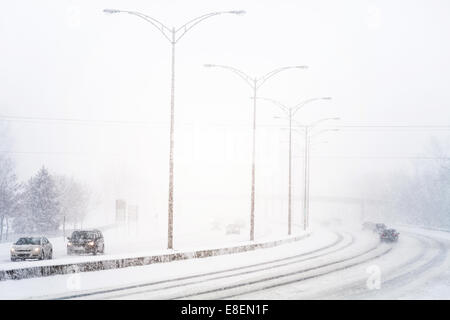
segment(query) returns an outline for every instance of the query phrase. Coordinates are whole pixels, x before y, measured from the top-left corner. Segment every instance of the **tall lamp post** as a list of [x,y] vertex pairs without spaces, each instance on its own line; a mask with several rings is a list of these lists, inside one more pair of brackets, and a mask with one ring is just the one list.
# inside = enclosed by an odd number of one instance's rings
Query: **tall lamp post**
[[251,201],[250,224],[250,240],[253,241],[254,239],[254,222],[255,200],[255,155],[256,143],[255,145],[256,137],[256,104],[257,92],[260,87],[270,78],[282,71],[295,68],[302,69],[306,69],[308,66],[288,66],[279,68],[271,71],[259,78],[250,76],[244,72],[236,68],[230,66],[211,64],[205,64],[205,67],[214,67],[223,68],[231,71],[236,74],[241,78],[251,87],[253,95],[253,131],[252,154],[252,169],[251,194]]
[[309,184],[310,168],[309,164],[310,152],[309,150],[310,146],[310,140],[314,137],[325,132],[332,131],[337,131],[340,129],[324,129],[312,135],[310,135],[311,130],[315,128],[319,124],[325,121],[334,120],[341,120],[337,116],[332,118],[324,118],[316,121],[306,126],[305,127],[305,137],[304,168],[304,218],[304,230],[306,230],[308,226],[309,220]]
[[175,47],[178,41],[190,30],[195,26],[204,20],[217,15],[224,14],[232,14],[241,15],[245,13],[245,11],[241,10],[214,12],[206,14],[193,19],[178,28],[174,27],[170,28],[154,18],[138,12],[112,9],[104,9],[103,11],[108,14],[121,13],[125,13],[133,15],[143,19],[148,22],[160,31],[166,40],[168,40],[171,45],[171,101],[170,134],[169,169],[169,187],[168,210],[168,249],[173,249],[173,204],[174,176],[173,172],[174,168],[174,127],[175,85]]
[[298,111],[302,108],[309,103],[320,100],[331,100],[331,97],[321,97],[308,99],[303,101],[292,107],[289,107],[275,100],[269,98],[257,97],[257,99],[265,100],[270,102],[278,106],[286,115],[289,122],[289,151],[288,156],[289,160],[288,187],[288,235],[291,235],[292,231],[292,212],[291,214],[292,206],[292,126],[293,118]]

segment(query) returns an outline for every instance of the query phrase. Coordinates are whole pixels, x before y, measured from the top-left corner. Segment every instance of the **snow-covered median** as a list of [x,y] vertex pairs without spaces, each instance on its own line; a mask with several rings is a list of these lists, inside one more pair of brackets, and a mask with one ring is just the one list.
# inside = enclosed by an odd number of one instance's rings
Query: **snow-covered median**
[[42,261],[38,265],[28,262],[15,268],[5,268],[4,264],[0,270],[0,280],[17,279],[29,278],[71,273],[114,269],[152,264],[157,263],[196,258],[200,258],[248,251],[260,248],[268,248],[295,241],[297,241],[309,236],[309,233],[302,233],[298,235],[270,241],[246,242],[239,245],[229,246],[208,247],[198,248],[194,250],[185,250],[181,251],[165,250],[149,255],[123,254],[117,255],[110,255],[106,257],[99,256],[93,257],[87,261],[81,256],[80,261],[72,260],[69,263],[61,261],[56,262],[52,261]]
[[230,255],[222,255],[199,259],[191,259],[175,261],[168,263],[159,263],[150,265],[93,272],[59,275],[11,281],[0,281],[0,299],[13,299],[36,298],[52,299],[62,296],[72,295],[87,291],[127,286],[158,281],[167,281],[182,277],[187,277],[236,268],[245,267],[251,264],[259,264],[300,254],[306,254],[315,250],[322,249],[334,244],[338,239],[338,235],[333,232],[322,230],[315,230],[311,235],[300,241],[292,242],[266,249],[248,251]]

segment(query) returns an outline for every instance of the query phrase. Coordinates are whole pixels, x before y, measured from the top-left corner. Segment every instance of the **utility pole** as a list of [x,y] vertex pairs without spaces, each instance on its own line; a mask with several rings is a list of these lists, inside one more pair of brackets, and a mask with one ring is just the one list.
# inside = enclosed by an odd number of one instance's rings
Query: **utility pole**
[[[330,97],[321,97],[308,99],[303,101],[299,103],[293,107],[289,107],[285,105],[278,101],[268,98],[258,97],[257,99],[265,100],[270,102],[278,106],[281,110],[285,112],[289,125],[289,152],[288,154],[289,160],[288,195],[288,235],[291,235],[292,231],[292,122],[295,115],[299,110],[309,103],[320,100],[330,100]],[[306,192],[307,188],[305,187],[304,204],[304,211],[306,212],[307,201],[306,199],[307,197]],[[307,158],[307,154],[305,154],[305,176],[306,178],[307,166],[306,168]],[[306,228],[306,219],[304,222],[305,230]],[[305,186],[307,181],[305,177]]]
[[308,227],[309,223],[309,206],[310,198],[309,194],[310,188],[310,142],[311,138],[325,132],[330,131],[338,131],[338,129],[325,129],[316,133],[311,136],[310,133],[319,123],[330,120],[341,120],[337,116],[332,118],[324,118],[316,121],[309,125],[305,126],[304,159],[304,166],[305,170],[304,175],[304,228],[305,231]]
[[175,47],[176,41],[175,34],[175,30],[176,29],[172,28],[172,45],[171,82],[171,107],[170,130],[170,138],[169,171],[169,187],[168,210],[168,249],[173,249],[173,205],[174,199],[173,197],[174,187],[174,127],[175,87]]
[[257,80],[255,77],[253,80],[253,98],[254,96],[253,103],[253,129],[252,152],[252,169],[251,192],[251,207],[250,230],[250,241],[254,241],[254,234],[255,230],[254,223],[255,213],[254,215],[255,209],[255,175],[256,141],[256,108],[257,86]]
[[253,132],[252,155],[251,183],[251,194],[250,217],[250,241],[254,241],[255,225],[254,221],[255,219],[255,168],[256,146],[256,108],[257,90],[270,78],[282,71],[295,68],[304,69],[308,66],[292,66],[282,67],[269,72],[260,78],[252,77],[240,70],[236,68],[230,66],[210,64],[205,64],[205,67],[217,67],[227,69],[238,75],[241,78],[251,87],[253,96]]
[[66,217],[64,214],[63,219],[63,236],[65,242],[66,236]]
[[308,193],[308,189],[309,167],[309,138],[308,127],[305,127],[305,139],[304,146],[305,150],[304,155],[304,202],[303,200],[304,206],[304,212],[303,216],[304,220],[303,222],[304,230],[308,229],[307,228],[307,222],[308,202],[309,198]]
[[245,11],[241,10],[214,12],[203,15],[189,21],[180,27],[176,29],[174,27],[170,28],[154,18],[138,12],[112,9],[104,9],[103,11],[108,14],[125,13],[136,16],[143,19],[151,24],[160,31],[165,38],[171,43],[171,99],[170,108],[171,112],[170,119],[170,135],[169,158],[169,186],[168,209],[168,249],[173,249],[173,226],[174,188],[174,122],[175,100],[175,45],[189,30],[202,21],[211,17],[222,14],[231,14],[240,15],[245,14]]
[[289,184],[288,191],[288,235],[291,235],[292,230],[292,218],[291,209],[292,203],[291,205],[292,178],[292,171],[291,173],[292,167],[292,109],[289,109],[289,169],[288,186]]

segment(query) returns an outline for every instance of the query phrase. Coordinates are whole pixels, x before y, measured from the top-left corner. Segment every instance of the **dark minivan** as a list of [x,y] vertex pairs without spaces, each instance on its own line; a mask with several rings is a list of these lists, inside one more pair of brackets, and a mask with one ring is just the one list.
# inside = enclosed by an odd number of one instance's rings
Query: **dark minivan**
[[68,237],[67,250],[67,255],[86,253],[91,253],[95,255],[99,253],[104,253],[105,247],[104,238],[100,230],[95,229],[93,230],[79,230],[73,231],[71,237]]

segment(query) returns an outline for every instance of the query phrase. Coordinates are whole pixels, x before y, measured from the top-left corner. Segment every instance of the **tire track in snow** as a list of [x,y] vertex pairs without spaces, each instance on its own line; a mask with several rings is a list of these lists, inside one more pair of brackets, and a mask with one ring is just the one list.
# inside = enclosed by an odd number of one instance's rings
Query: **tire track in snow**
[[[344,297],[347,299],[362,299],[361,296],[369,294],[367,291],[366,283],[367,277],[356,280],[351,283],[341,287],[337,288],[329,288],[321,292],[315,293],[309,298],[314,299],[341,299]],[[425,257],[427,253],[428,242],[422,240],[416,237],[412,237],[421,243],[421,249],[419,254],[414,255],[413,259],[408,259],[407,261],[396,267],[396,269],[400,269],[411,265],[419,261]],[[387,282],[382,281],[382,287]]]
[[[367,278],[363,278],[355,280],[351,283],[345,286],[337,288],[329,288],[314,293],[310,296],[305,296],[309,299],[373,299],[379,298],[386,299],[388,296],[394,298],[400,296],[398,292],[404,291],[407,286],[418,279],[431,268],[439,266],[446,260],[448,250],[446,244],[431,237],[412,232],[406,231],[404,233],[421,244],[419,253],[415,255],[411,258],[397,266],[390,266],[392,276],[388,276],[387,280],[381,282],[381,289],[377,290],[367,290],[366,283]],[[438,251],[429,258],[427,256],[432,248],[434,250],[438,247]],[[406,267],[408,270],[396,274],[394,270],[401,270]],[[420,262],[426,258],[425,264]],[[295,294],[290,295],[295,299]],[[435,244],[430,246],[430,242]]]
[[[201,295],[216,293],[220,293],[225,291],[239,288],[248,287],[270,281],[298,275],[332,266],[359,258],[372,252],[379,248],[379,244],[362,253],[349,257],[314,267],[309,268],[298,271],[267,277],[260,279],[218,288],[170,298],[173,299],[181,299],[197,297]],[[393,247],[388,247],[387,249],[362,261],[356,262],[328,271],[308,276],[301,277],[293,280],[289,280],[259,287],[234,294],[223,296],[219,298],[214,297],[214,299],[231,299],[239,296],[271,289],[292,284],[326,275],[355,266],[380,257],[390,252]]]
[[446,259],[447,253],[447,249],[446,245],[442,242],[428,236],[420,235],[419,236],[427,239],[436,244],[433,246],[429,246],[429,248],[438,248],[438,252],[429,261],[414,269],[396,277],[385,282],[384,285],[388,285],[390,286],[394,285],[403,284],[411,278],[414,278],[421,275],[427,271],[432,267],[439,265]]
[[[218,280],[256,273],[262,271],[274,269],[281,267],[292,265],[325,256],[326,255],[343,250],[347,248],[352,245],[355,241],[354,237],[350,234],[350,241],[346,245],[333,250],[310,257],[309,255],[316,252],[325,250],[333,246],[327,246],[327,248],[323,248],[319,249],[309,252],[287,258],[285,258],[264,263],[265,265],[272,264],[276,261],[296,258],[300,256],[308,255],[308,258],[299,259],[289,262],[275,265],[268,267],[266,266],[258,269],[246,271],[235,273],[228,275],[211,278],[206,279],[202,281],[197,281],[169,286],[147,290],[138,291],[136,292],[128,293],[107,297],[111,299],[120,298],[132,295],[149,293],[154,292],[161,291],[167,289],[179,288],[184,287],[191,285],[196,285],[210,281]],[[341,237],[339,243],[342,242],[343,236],[339,235]],[[252,266],[247,266],[244,268],[248,268]],[[179,299],[177,298],[170,298],[173,299]]]
[[[332,248],[340,244],[344,238],[342,234],[334,232],[337,237],[334,242],[323,247],[292,256],[269,261],[238,267],[188,276],[176,278],[133,285],[109,289],[99,290],[89,292],[57,297],[56,300],[69,299],[76,299],[90,297],[95,298],[92,296],[143,288],[168,283],[193,279],[197,279],[203,277],[212,276],[226,273],[236,271],[248,269],[256,267],[265,266],[279,262],[287,261],[303,257]],[[144,292],[150,292],[196,284],[208,281],[236,276],[235,274],[209,278],[203,281],[193,281],[185,283],[172,285],[158,288],[141,291]],[[253,271],[245,271],[238,274],[244,274],[258,271],[264,269],[268,269],[266,267]],[[346,247],[354,243],[354,237],[350,235],[351,239],[349,244],[345,246]],[[133,292],[131,293],[117,295],[120,296],[125,296],[142,292]],[[295,263],[298,261],[285,263],[284,265]],[[309,259],[316,258],[316,256],[306,259],[302,259],[305,261]],[[345,248],[335,249],[337,250],[341,250]],[[321,256],[329,253],[318,255]]]
[[[357,293],[354,298],[363,299],[379,296],[384,294],[388,295],[390,290],[391,292],[399,290],[406,285],[410,285],[412,282],[417,280],[432,268],[441,265],[446,259],[448,250],[446,244],[429,236],[422,235],[411,232],[404,232],[424,243],[426,243],[425,249],[422,254],[416,257],[416,261],[412,259],[411,263],[417,262],[424,258],[430,249],[435,250],[437,247],[437,252],[429,259],[424,263],[407,271],[393,277],[382,283],[382,291],[369,292],[358,295]],[[408,264],[404,263],[399,268],[405,267]],[[425,242],[423,239],[429,240]],[[430,246],[430,242],[434,244]]]

